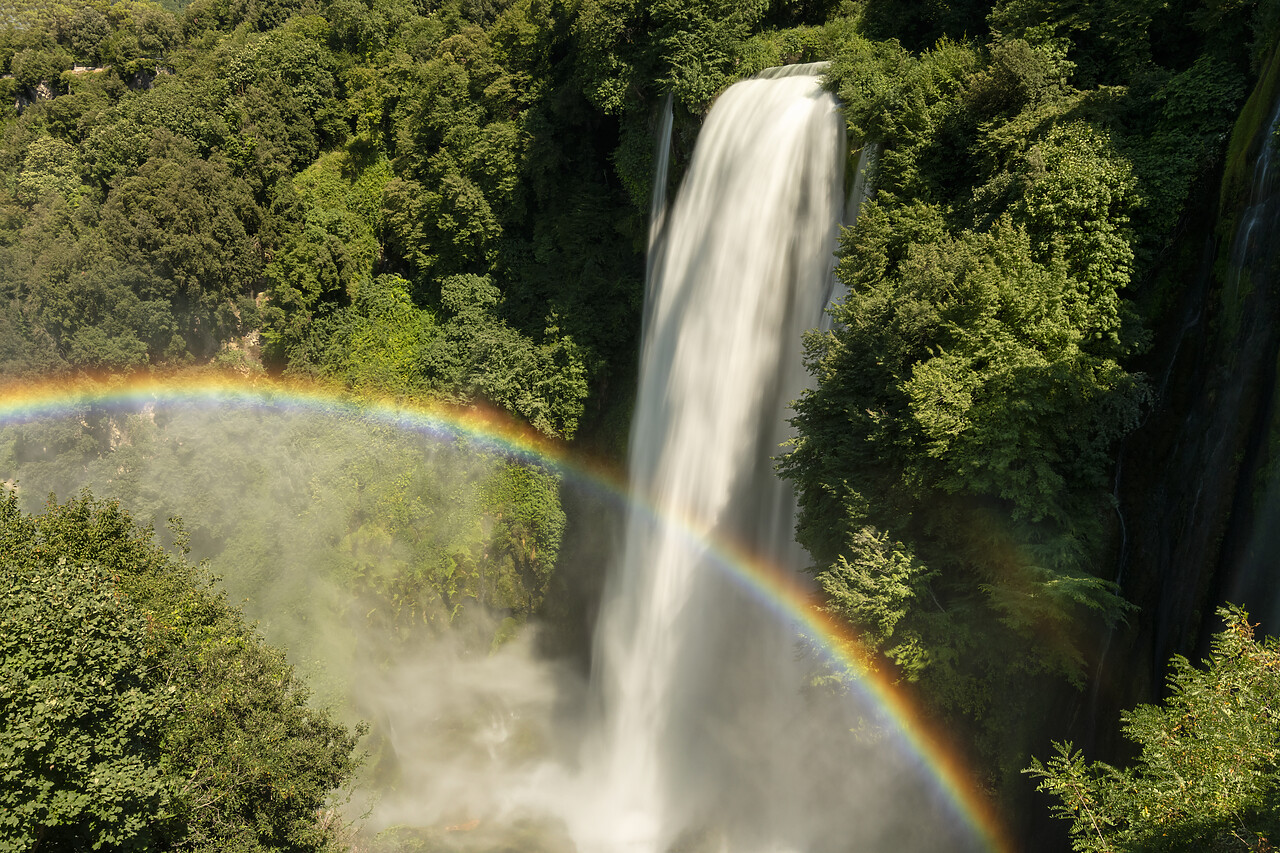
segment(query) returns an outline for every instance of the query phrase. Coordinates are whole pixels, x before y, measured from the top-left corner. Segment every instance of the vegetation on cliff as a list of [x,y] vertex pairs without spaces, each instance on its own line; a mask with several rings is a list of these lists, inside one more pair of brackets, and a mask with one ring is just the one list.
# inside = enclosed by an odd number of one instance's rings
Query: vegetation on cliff
[[1168,697],[1162,705],[1142,705],[1123,715],[1123,731],[1140,749],[1135,765],[1122,770],[1102,762],[1089,763],[1068,743],[1055,744],[1058,753],[1045,764],[1036,759],[1026,772],[1040,780],[1038,788],[1056,798],[1055,815],[1071,822],[1072,847],[1078,851],[1258,851],[1272,849],[1269,839],[1280,837],[1280,814],[1275,807],[1280,794],[1280,717],[1274,704],[1280,693],[1280,645],[1275,638],[1256,639],[1246,612],[1234,607],[1218,611],[1226,627],[1213,637],[1211,654],[1199,670],[1181,656],[1174,658],[1168,681]]
[[834,612],[865,628],[884,658],[874,663],[920,684],[927,701],[972,736],[1001,785],[1018,786],[1018,771],[1052,684],[1085,682],[1091,639],[1129,611],[1110,577],[1108,546],[1120,525],[1111,491],[1116,443],[1138,424],[1151,397],[1148,381],[1131,366],[1149,345],[1153,313],[1168,299],[1156,274],[1199,183],[1210,180],[1252,78],[1272,43],[1269,6],[1158,10],[1140,3],[1074,8],[1003,2],[924,20],[891,3],[868,4],[862,32],[846,34],[838,43],[831,74],[855,140],[883,144],[872,197],[842,242],[838,274],[849,289],[832,332],[811,337],[808,357],[818,384],[797,405],[798,438],[780,466],[798,487],[802,509],[798,532]]
[[[1081,685],[1090,659],[1087,638],[1130,613],[1110,575],[1105,549],[1118,524],[1112,490],[1115,445],[1143,416],[1152,388],[1136,367],[1176,278],[1162,274],[1190,203],[1223,165],[1236,187],[1242,153],[1227,148],[1233,121],[1274,46],[1280,7],[1274,0],[1027,2],[628,0],[199,0],[180,2],[77,0],[14,4],[0,23],[0,369],[7,377],[168,369],[197,363],[313,377],[360,394],[497,406],[545,435],[621,453],[638,341],[654,115],[665,92],[676,101],[674,176],[687,161],[704,109],[729,82],[773,64],[828,58],[853,145],[882,145],[872,196],[842,242],[837,272],[850,294],[835,310],[836,328],[809,341],[815,387],[796,405],[797,440],[779,456],[802,501],[798,533],[832,613],[858,627],[876,651],[869,663],[913,683],[937,714],[972,740],[994,784],[1017,785],[1046,685]],[[355,578],[382,609],[429,631],[470,607],[520,622],[542,609],[566,522],[551,473],[510,463],[470,482],[450,515],[417,467],[337,508],[335,577]],[[92,410],[50,442],[6,431],[6,474],[75,468],[130,491],[127,455],[178,453],[163,423],[133,424],[124,456]],[[221,556],[261,567],[253,543],[211,509],[188,520]],[[357,482],[381,465],[370,453],[329,477]]]

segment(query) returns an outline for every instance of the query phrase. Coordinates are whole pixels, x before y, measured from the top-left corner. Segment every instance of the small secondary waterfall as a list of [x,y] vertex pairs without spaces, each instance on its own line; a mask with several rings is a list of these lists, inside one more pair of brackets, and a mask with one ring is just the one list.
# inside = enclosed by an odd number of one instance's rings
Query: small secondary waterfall
[[1151,318],[1157,324],[1152,352],[1146,357],[1156,397],[1148,417],[1124,442],[1115,473],[1120,523],[1116,580],[1142,615],[1100,636],[1101,663],[1094,679],[1083,740],[1085,752],[1113,762],[1125,760],[1132,748],[1113,728],[1120,711],[1160,697],[1172,655],[1202,656],[1210,634],[1219,628],[1213,609],[1224,601],[1244,604],[1270,633],[1278,586],[1274,557],[1279,551],[1280,488],[1263,489],[1267,481],[1278,484],[1275,421],[1277,349],[1280,345],[1280,295],[1276,291],[1276,263],[1280,256],[1280,165],[1274,143],[1280,119],[1280,87],[1274,83],[1280,56],[1273,54],[1232,133],[1232,155],[1220,188],[1199,190],[1179,238],[1185,249],[1162,262],[1178,286],[1169,290],[1176,300]]
[[[854,168],[852,184],[849,189],[843,217],[843,224],[852,227],[856,221],[863,205],[869,199],[873,189],[873,176],[882,148],[881,143],[865,143],[858,151],[858,157]],[[829,285],[825,302],[827,308],[820,320],[819,330],[826,331],[831,330],[833,323],[829,310],[847,297],[847,288],[833,273],[829,278]]]
[[659,254],[659,246],[665,223],[667,211],[667,185],[674,118],[672,95],[668,94],[664,99],[660,117],[654,161],[654,185],[652,193],[650,211],[650,222],[645,283],[646,287],[645,302],[646,309],[653,303],[649,290],[652,286],[655,261]]
[[[782,735],[767,728],[783,718],[800,685],[789,683],[794,637],[711,567],[703,534],[727,540],[777,563],[798,568],[802,559],[793,540],[794,502],[790,487],[774,476],[771,459],[787,435],[786,407],[803,389],[802,334],[818,325],[825,305],[843,199],[844,138],[835,100],[820,86],[819,66],[793,66],[738,83],[723,94],[708,115],[680,193],[655,243],[629,463],[638,505],[629,515],[620,570],[609,581],[599,621],[594,678],[600,690],[604,723],[586,761],[596,773],[592,827],[575,833],[583,850],[661,853],[688,833],[714,832],[733,849],[776,849],[769,813],[786,809],[786,790],[755,790],[741,763],[753,761],[752,776],[772,776],[763,746]],[[665,518],[682,519],[696,534],[656,520],[649,503]],[[723,824],[731,812],[738,837],[730,839]]]
[[[1280,632],[1280,583],[1276,578],[1276,558],[1280,553],[1280,454],[1274,437],[1277,433],[1277,351],[1280,339],[1274,330],[1280,308],[1271,296],[1276,280],[1276,268],[1280,254],[1280,169],[1276,169],[1276,133],[1280,128],[1280,100],[1276,101],[1266,123],[1253,169],[1247,204],[1240,213],[1228,256],[1227,301],[1249,305],[1231,319],[1245,330],[1241,335],[1243,358],[1253,357],[1259,363],[1257,384],[1250,392],[1257,402],[1251,432],[1242,457],[1241,485],[1235,511],[1243,520],[1235,520],[1228,536],[1224,562],[1227,575],[1226,600],[1245,605],[1268,633]],[[1232,544],[1233,537],[1244,541]]]

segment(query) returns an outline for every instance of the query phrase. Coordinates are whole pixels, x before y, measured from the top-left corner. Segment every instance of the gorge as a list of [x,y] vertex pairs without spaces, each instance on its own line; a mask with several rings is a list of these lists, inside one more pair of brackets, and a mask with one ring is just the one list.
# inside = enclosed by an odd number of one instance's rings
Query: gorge
[[[0,469],[1,761],[20,766],[0,786],[1,850],[86,847],[109,836],[138,849],[276,849],[284,832],[304,850],[373,853],[841,853],[887,849],[1200,850],[1278,836],[1271,716],[1217,717],[1218,707],[1272,707],[1271,670],[1207,666],[1200,682],[1179,661],[1226,649],[1242,664],[1272,660],[1239,613],[1215,609],[1236,600],[1276,633],[1276,393],[1280,308],[1275,299],[1280,0],[849,2],[442,0],[22,0],[0,26]],[[1153,743],[1184,744],[1188,693],[1234,696],[1203,711],[1226,764],[1188,749],[1174,776],[1149,775]],[[1107,812],[1091,827],[1052,809],[1084,790]]]

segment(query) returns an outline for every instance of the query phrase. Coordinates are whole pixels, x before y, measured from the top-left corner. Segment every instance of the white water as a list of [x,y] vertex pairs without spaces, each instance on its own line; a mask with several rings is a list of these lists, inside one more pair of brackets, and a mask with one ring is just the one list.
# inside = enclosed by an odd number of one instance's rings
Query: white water
[[780,740],[775,725],[792,717],[797,688],[791,637],[709,566],[706,547],[670,524],[658,525],[643,504],[652,503],[663,517],[686,520],[694,531],[727,538],[775,562],[798,568],[802,559],[793,540],[794,498],[773,473],[771,460],[787,435],[786,406],[803,388],[802,335],[822,319],[843,202],[843,127],[833,97],[821,89],[817,68],[809,65],[738,83],[721,96],[708,116],[684,182],[652,257],[638,400],[633,422],[629,467],[639,501],[628,520],[623,561],[607,587],[596,640],[595,678],[602,704],[602,732],[585,757],[592,804],[571,830],[582,852],[664,853],[683,836],[713,834],[735,850],[777,849],[789,792],[768,787],[786,777],[770,768],[769,742]]
[[[869,200],[873,190],[873,178],[882,148],[880,143],[867,143],[859,150],[852,183],[848,195],[844,211],[843,224],[852,227],[856,221],[863,205]],[[820,321],[819,330],[830,331],[833,326],[833,319],[830,312],[833,307],[844,300],[847,295],[847,288],[841,280],[833,272],[830,276],[826,300],[826,308]]]
[[[578,752],[580,690],[570,673],[538,657],[530,637],[508,643],[491,656],[477,656],[445,638],[425,650],[379,634],[346,643],[308,557],[321,552],[305,548],[289,557],[297,571],[271,572],[260,606],[289,600],[305,582],[317,610],[288,611],[308,626],[337,661],[367,646],[352,665],[349,688],[383,740],[378,769],[393,780],[356,798],[375,810],[369,829],[404,823],[406,845],[428,838],[431,849],[536,853],[733,853],[980,850],[922,760],[894,734],[894,722],[856,696],[800,695],[811,661],[797,659],[793,631],[708,563],[706,532],[794,568],[801,563],[792,539],[793,501],[769,462],[785,435],[785,407],[803,385],[799,336],[817,323],[829,290],[836,224],[841,214],[842,124],[810,68],[789,68],[785,76],[744,82],[724,94],[708,118],[681,195],[655,233],[641,383],[630,462],[639,501],[628,522],[625,560],[606,591],[598,639],[599,735]],[[201,496],[227,487],[229,447],[260,469],[264,458],[289,460],[279,479],[293,485],[316,482],[297,450],[305,446],[333,471],[346,457],[275,424],[236,430],[223,411],[191,426],[206,450],[189,453],[203,465],[180,476],[182,494]],[[283,512],[321,547],[337,508],[318,502],[302,513],[291,503],[262,513]],[[145,494],[174,489],[173,472],[149,471]],[[654,522],[656,516],[685,519],[688,530]],[[255,480],[245,480],[239,492],[268,494]],[[347,601],[350,590],[333,585],[332,601]],[[293,650],[310,658],[328,657],[317,647]],[[254,526],[229,542],[264,535]],[[166,417],[178,445],[177,419]],[[318,493],[341,504],[339,492]]]
[[646,288],[645,300],[647,309],[652,300],[650,292],[654,275],[653,265],[659,254],[659,247],[665,224],[667,211],[667,186],[674,119],[673,96],[669,94],[664,98],[660,116],[654,158],[654,185],[652,190],[645,284]]

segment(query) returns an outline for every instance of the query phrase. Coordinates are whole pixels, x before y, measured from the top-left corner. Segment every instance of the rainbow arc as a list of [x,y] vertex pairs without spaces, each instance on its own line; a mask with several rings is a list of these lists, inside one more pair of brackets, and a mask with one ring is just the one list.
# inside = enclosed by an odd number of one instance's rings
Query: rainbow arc
[[193,406],[207,408],[248,408],[354,417],[447,441],[463,440],[527,463],[547,466],[615,500],[643,507],[658,523],[674,526],[693,546],[704,550],[711,564],[727,574],[808,639],[830,665],[849,675],[850,689],[873,708],[891,736],[931,782],[951,812],[993,851],[1005,853],[1014,849],[1000,818],[971,775],[960,752],[933,725],[908,690],[865,662],[873,659],[854,632],[825,613],[811,595],[790,573],[714,535],[695,519],[680,518],[630,492],[617,470],[576,457],[571,449],[490,408],[459,407],[351,394],[338,387],[311,382],[253,379],[227,374],[194,372],[145,377],[39,381],[0,388],[0,425],[38,421],[91,407],[126,413],[156,406]]

